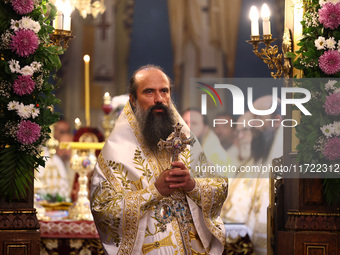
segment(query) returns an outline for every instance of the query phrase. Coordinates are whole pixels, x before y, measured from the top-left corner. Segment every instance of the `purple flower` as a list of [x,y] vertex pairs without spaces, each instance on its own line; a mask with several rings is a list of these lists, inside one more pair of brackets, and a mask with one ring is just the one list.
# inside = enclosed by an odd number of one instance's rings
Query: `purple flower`
[[39,125],[28,120],[24,120],[22,121],[21,121],[17,134],[17,139],[20,143],[28,145],[29,144],[31,144],[38,140],[40,136],[41,127]]
[[23,15],[32,12],[34,8],[34,2],[31,0],[12,0],[12,4],[13,8],[17,13]]
[[330,139],[329,139],[325,145],[323,153],[325,157],[329,160],[336,160],[340,159],[340,138],[338,137],[334,137]]
[[330,75],[338,73],[340,70],[340,52],[336,50],[330,50],[325,52],[324,53],[324,54],[320,56],[319,61],[319,66],[322,71],[328,75]]
[[13,90],[15,94],[22,96],[22,95],[31,94],[34,89],[35,85],[35,83],[31,78],[30,76],[19,76],[14,82],[13,86]]
[[320,10],[319,8],[319,21],[325,28],[329,28],[333,30],[337,28],[340,24],[340,4],[339,2],[335,4],[329,2],[325,4],[324,4]]
[[329,115],[337,116],[340,115],[340,93],[333,93],[326,97],[326,100],[324,105],[323,106],[325,109],[326,114]]
[[27,57],[35,52],[39,45],[39,41],[38,37],[35,33],[35,32],[31,30],[24,29],[22,30],[16,31],[14,35],[12,36],[12,40],[10,44],[12,51],[22,57]]

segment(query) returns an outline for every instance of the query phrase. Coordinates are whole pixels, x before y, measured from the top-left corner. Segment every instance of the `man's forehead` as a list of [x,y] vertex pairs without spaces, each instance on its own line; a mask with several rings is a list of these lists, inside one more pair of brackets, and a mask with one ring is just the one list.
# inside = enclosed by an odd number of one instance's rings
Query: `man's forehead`
[[138,83],[142,81],[149,82],[154,81],[158,81],[156,80],[162,81],[162,80],[167,82],[167,86],[168,84],[170,86],[168,78],[165,73],[158,69],[152,68],[154,69],[149,68],[138,71],[137,74],[136,72],[135,78],[137,82]]

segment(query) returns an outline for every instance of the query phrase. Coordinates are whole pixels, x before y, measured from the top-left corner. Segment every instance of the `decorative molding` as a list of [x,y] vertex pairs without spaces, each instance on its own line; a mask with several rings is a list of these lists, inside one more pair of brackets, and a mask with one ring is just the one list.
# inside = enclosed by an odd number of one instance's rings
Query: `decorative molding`
[[340,213],[335,213],[313,212],[287,212],[288,218],[285,227],[290,230],[319,231],[340,231]]
[[40,227],[39,222],[36,216],[36,209],[11,210],[1,210],[0,208],[0,229],[1,231],[8,230],[32,230],[39,229]]

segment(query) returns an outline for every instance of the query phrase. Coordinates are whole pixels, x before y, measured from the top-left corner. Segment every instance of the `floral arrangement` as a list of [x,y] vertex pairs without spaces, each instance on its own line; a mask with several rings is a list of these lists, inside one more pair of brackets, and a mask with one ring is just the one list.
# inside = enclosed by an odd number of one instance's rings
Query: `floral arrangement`
[[52,112],[52,106],[58,102],[53,93],[54,87],[51,83],[56,77],[51,74],[61,66],[59,55],[63,53],[62,48],[50,44],[49,38],[54,29],[50,24],[56,13],[56,8],[46,0],[0,0],[0,79],[0,127],[1,131],[0,142],[0,196],[7,199],[25,197],[34,174],[32,170],[44,165],[44,159],[40,154],[42,146],[49,137],[50,126],[58,120],[58,114]]
[[[306,88],[311,92],[312,98],[305,106],[311,112],[312,116],[301,116],[301,123],[296,129],[296,134],[300,141],[298,148],[298,161],[301,163],[314,163],[323,164],[329,168],[336,168],[336,164],[340,164],[340,78],[340,37],[340,0],[313,0],[309,1],[305,1],[303,25],[303,34],[298,44],[300,47],[296,54],[291,54],[291,58],[295,58],[294,67],[303,71],[304,77],[309,78],[323,78],[315,80],[315,82],[301,82],[299,86]],[[326,199],[329,204],[336,204],[340,202],[340,178],[335,179],[324,179],[324,185]]]

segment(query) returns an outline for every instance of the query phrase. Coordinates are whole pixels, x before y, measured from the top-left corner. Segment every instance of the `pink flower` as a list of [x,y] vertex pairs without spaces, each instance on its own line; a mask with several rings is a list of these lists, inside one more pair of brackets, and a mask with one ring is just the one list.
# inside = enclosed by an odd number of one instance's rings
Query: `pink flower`
[[20,143],[25,144],[31,144],[35,142],[40,136],[41,127],[39,125],[28,120],[25,120],[21,121],[17,134],[17,139]]
[[30,76],[20,76],[14,81],[13,88],[14,93],[20,96],[28,94],[31,94],[34,89],[35,85],[35,83],[31,78]]
[[25,14],[32,12],[34,8],[34,2],[31,0],[12,0],[12,4],[13,8],[17,13],[22,15]]
[[27,57],[35,52],[39,45],[39,40],[37,35],[31,30],[24,29],[22,30],[16,31],[14,35],[12,36],[12,40],[10,44],[12,51],[22,57]]
[[340,93],[333,93],[326,97],[326,100],[324,105],[323,106],[325,109],[326,114],[329,115],[337,116],[340,115]]
[[330,75],[338,73],[340,70],[340,52],[336,50],[329,50],[325,52],[324,53],[324,54],[320,56],[319,61],[319,66],[322,71],[328,75]]
[[340,138],[338,137],[332,137],[334,138],[329,139],[325,145],[325,147],[323,153],[325,157],[329,160],[336,160],[340,159]]
[[319,8],[319,22],[324,25],[325,28],[329,28],[333,30],[337,28],[340,24],[340,4],[339,2],[335,4],[329,2],[325,4],[324,4],[320,10]]

